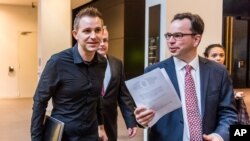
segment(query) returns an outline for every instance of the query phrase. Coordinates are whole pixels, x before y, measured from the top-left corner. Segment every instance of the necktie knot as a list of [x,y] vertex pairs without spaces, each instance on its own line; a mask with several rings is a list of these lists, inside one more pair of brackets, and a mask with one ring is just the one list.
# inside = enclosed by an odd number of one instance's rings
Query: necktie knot
[[186,65],[185,67],[186,73],[190,73],[192,69],[192,66],[190,65]]

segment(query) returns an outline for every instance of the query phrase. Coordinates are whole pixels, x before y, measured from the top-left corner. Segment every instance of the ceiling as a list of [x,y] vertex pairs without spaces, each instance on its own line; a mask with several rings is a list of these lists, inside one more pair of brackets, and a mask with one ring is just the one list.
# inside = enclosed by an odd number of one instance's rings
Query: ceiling
[[28,7],[28,5],[32,6],[32,2],[36,5],[38,0],[0,0],[0,4],[15,5],[27,5]]
[[[37,5],[38,0],[0,0],[0,6],[1,4],[12,5],[21,5],[30,6]],[[94,0],[71,0],[71,5],[73,9],[77,7],[88,3]]]

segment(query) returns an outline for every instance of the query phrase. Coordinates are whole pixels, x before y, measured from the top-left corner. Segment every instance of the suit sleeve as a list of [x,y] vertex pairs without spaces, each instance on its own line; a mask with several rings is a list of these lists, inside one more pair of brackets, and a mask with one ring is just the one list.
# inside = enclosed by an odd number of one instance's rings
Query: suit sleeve
[[127,128],[137,127],[137,123],[133,112],[134,112],[135,103],[134,102],[125,84],[125,76],[123,66],[121,62],[121,71],[120,90],[118,97],[118,103],[122,114],[126,124]]
[[229,140],[229,127],[230,125],[234,125],[237,121],[237,112],[235,106],[235,101],[233,93],[233,89],[232,82],[230,79],[230,78],[226,69],[224,70],[223,77],[221,87],[221,93],[219,99],[220,99],[218,111],[218,123],[215,133],[219,134],[225,141]]

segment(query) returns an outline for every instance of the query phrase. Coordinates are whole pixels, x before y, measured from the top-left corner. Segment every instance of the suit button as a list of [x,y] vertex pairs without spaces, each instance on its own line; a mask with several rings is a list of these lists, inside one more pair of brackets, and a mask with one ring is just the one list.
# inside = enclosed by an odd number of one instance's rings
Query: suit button
[[183,120],[180,120],[180,123],[183,124]]

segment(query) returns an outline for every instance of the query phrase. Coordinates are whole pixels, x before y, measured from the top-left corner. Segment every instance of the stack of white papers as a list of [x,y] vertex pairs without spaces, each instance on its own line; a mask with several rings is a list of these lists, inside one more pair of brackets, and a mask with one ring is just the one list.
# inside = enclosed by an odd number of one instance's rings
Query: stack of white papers
[[147,126],[152,127],[161,117],[170,112],[181,107],[181,102],[171,81],[164,68],[163,69],[158,68],[142,75],[129,80],[125,82],[127,87],[133,98],[137,106],[138,107],[142,107],[140,106],[146,107],[155,111],[155,115],[153,119]]

